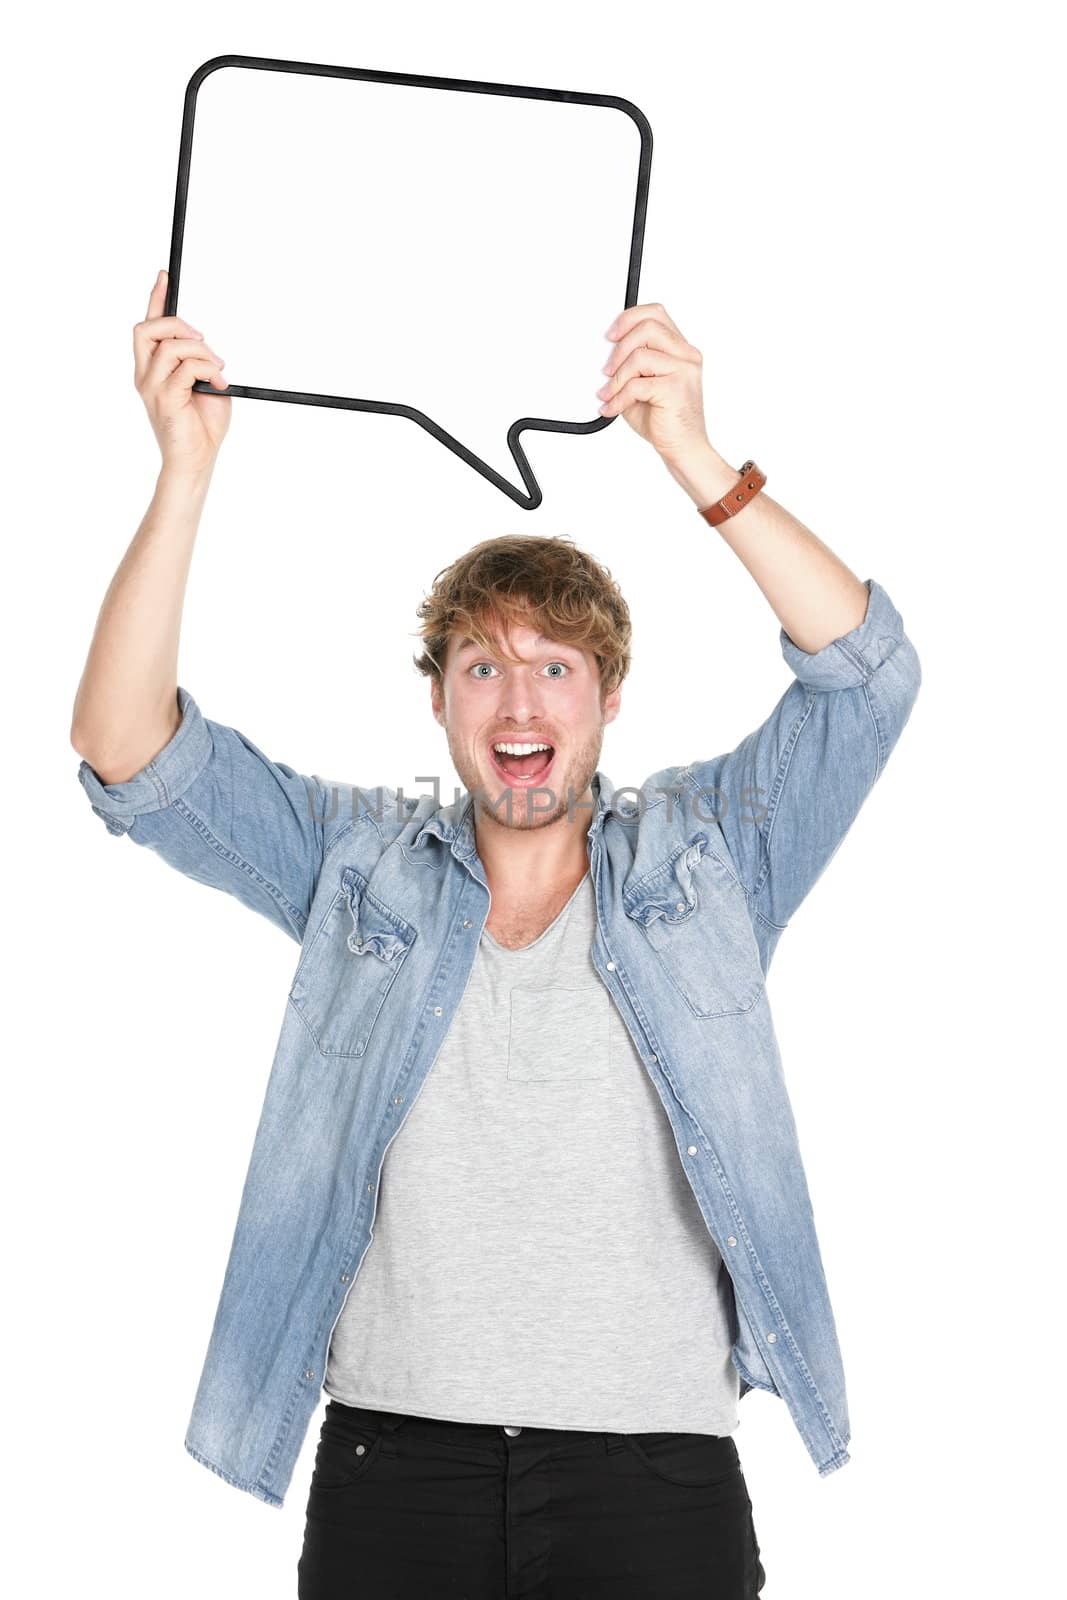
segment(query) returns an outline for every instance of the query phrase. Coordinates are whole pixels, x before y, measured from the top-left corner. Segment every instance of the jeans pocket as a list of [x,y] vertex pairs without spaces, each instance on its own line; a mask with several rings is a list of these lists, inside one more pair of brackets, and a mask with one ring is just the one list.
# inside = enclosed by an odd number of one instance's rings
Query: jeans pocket
[[322,1422],[310,1489],[328,1493],[353,1487],[367,1475],[382,1450],[384,1430],[381,1424],[338,1422],[327,1416]]
[[622,1435],[631,1450],[648,1470],[663,1481],[681,1487],[706,1488],[742,1478],[739,1455],[732,1435],[719,1436],[706,1434],[658,1432]]

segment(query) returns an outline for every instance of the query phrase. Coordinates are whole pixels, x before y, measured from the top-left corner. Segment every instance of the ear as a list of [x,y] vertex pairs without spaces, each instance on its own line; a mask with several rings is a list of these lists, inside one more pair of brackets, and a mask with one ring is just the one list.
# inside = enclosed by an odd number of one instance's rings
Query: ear
[[435,673],[430,680],[431,702],[431,711],[438,723],[444,726],[443,699],[440,680]]
[[603,708],[603,722],[609,723],[615,720],[621,708],[622,685],[620,685],[605,698]]

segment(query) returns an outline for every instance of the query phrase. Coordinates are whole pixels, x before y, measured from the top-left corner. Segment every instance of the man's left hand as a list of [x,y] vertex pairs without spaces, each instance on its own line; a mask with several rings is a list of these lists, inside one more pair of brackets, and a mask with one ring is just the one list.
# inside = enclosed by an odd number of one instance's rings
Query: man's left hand
[[621,414],[633,429],[650,443],[669,465],[680,463],[709,446],[703,412],[701,352],[686,341],[661,303],[627,307],[605,333],[617,346],[605,366],[609,380],[597,392],[601,398],[600,415],[609,417]]

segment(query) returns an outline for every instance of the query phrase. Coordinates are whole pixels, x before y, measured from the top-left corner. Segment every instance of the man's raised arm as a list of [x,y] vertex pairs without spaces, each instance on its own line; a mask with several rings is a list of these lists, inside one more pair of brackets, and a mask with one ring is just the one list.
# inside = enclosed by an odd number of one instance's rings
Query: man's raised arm
[[206,378],[222,391],[221,361],[187,322],[163,315],[167,274],[160,274],[150,296],[147,319],[134,327],[135,384],[143,399],[164,458],[151,504],[105,595],[73,708],[70,742],[83,758],[77,773],[93,807],[111,832],[148,846],[186,875],[237,897],[300,942],[324,855],[326,798],[319,782],[269,758],[236,729],[204,718],[191,694],[177,683],[177,658],[184,596],[192,552],[218,449],[229,425],[232,398],[193,392],[193,381]]
[[[918,655],[886,590],[873,580],[862,581],[803,524],[762,489],[706,532],[729,546],[757,583],[779,620],[781,649],[795,677],[767,719],[731,752],[690,763],[686,770],[698,814],[718,820],[752,911],[772,934],[785,925],[836,850],[882,770],[910,714],[922,680]],[[606,367],[602,415],[620,415],[654,448],[701,513],[740,488],[739,474],[711,445],[704,426],[701,352],[687,342],[660,303],[626,308],[606,334],[618,344]]]
[[[774,929],[784,928],[841,843],[887,761],[910,714],[921,683],[920,660],[887,591],[873,579],[860,581],[815,535],[763,491],[708,534],[721,537],[747,567],[779,618],[779,644],[795,678],[764,723],[730,752],[689,764],[690,779],[702,792],[701,813],[718,819],[753,911]],[[738,475],[709,448],[678,471],[679,479],[701,509],[719,499]]]

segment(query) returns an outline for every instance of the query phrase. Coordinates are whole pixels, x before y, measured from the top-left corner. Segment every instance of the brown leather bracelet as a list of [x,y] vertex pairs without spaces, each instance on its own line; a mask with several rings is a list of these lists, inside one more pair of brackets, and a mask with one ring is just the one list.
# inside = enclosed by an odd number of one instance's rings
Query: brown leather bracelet
[[766,475],[750,460],[745,462],[738,472],[743,481],[738,488],[730,491],[714,504],[700,511],[700,515],[712,526],[717,526],[743,508],[766,484]]

